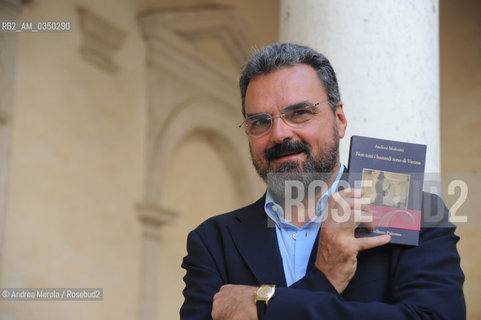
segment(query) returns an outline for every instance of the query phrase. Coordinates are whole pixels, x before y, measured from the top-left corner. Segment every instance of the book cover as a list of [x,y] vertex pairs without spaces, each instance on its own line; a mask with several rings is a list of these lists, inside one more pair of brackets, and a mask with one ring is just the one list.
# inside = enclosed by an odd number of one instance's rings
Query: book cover
[[364,195],[368,200],[373,215],[374,227],[373,231],[361,228],[356,229],[356,237],[363,237],[390,234],[392,243],[418,246],[421,221],[421,210],[426,151],[426,145],[378,139],[360,136],[352,136],[349,157],[349,182],[352,187],[364,189]]

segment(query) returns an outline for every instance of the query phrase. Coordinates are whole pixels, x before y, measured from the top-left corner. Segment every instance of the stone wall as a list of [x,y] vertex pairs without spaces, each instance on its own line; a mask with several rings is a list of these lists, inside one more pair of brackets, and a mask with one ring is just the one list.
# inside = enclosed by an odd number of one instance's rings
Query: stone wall
[[[237,126],[241,120],[237,83],[239,67],[251,46],[276,41],[278,9],[275,1],[186,1],[181,3],[164,1],[56,1],[24,1],[19,20],[67,20],[72,22],[72,31],[64,33],[18,33],[15,80],[2,87],[14,100],[12,120],[12,145],[1,261],[0,287],[38,288],[103,287],[103,302],[0,302],[0,319],[116,319],[176,319],[182,300],[183,271],[180,267],[188,231],[209,216],[233,209],[254,200],[263,193],[263,187],[250,163],[245,135]],[[143,17],[152,15],[161,20],[160,31],[161,41],[148,39],[153,31]],[[184,23],[168,22],[169,17],[181,18],[174,7],[183,7]],[[246,15],[255,8],[264,8],[264,12]],[[9,67],[14,67],[12,60],[5,60]],[[191,22],[190,32],[184,28]]]
[[441,161],[445,191],[444,199],[451,209],[462,197],[461,188],[452,189],[450,195],[448,185],[457,179],[461,179],[467,182],[467,197],[457,212],[455,216],[467,216],[467,223],[458,223],[457,233],[462,238],[458,244],[458,249],[461,255],[461,264],[466,277],[464,288],[467,303],[468,319],[481,319],[481,306],[479,302],[481,295],[481,273],[479,267],[481,263],[481,252],[478,247],[481,240],[481,216],[479,215],[481,186],[481,132],[481,36],[481,2],[474,0],[463,0],[459,1],[441,0],[440,5],[440,41],[441,135]]
[[[17,35],[16,54],[10,57],[0,46],[1,70],[16,70],[1,74],[1,109],[9,102],[11,111],[0,113],[0,130],[8,124],[11,136],[2,134],[1,139],[7,139],[10,156],[2,151],[0,164],[9,171],[0,171],[0,178],[8,182],[8,190],[0,190],[0,213],[5,206],[5,214],[0,216],[0,226],[3,230],[0,267],[0,287],[100,287],[105,290],[102,302],[0,302],[0,319],[139,319],[176,319],[182,301],[183,271],[180,267],[187,233],[207,217],[236,208],[261,196],[264,187],[251,168],[246,139],[238,129],[240,103],[236,83],[241,61],[251,45],[264,45],[278,40],[279,2],[275,0],[182,0],[61,1],[51,0],[23,2],[20,20],[56,19],[73,21],[73,31],[66,33],[21,33]],[[466,173],[476,184],[481,170],[479,91],[481,80],[479,1],[462,0],[462,4],[442,0],[440,4],[441,94],[441,161],[443,173]],[[460,226],[458,233],[462,236],[459,247],[467,280],[465,287],[470,320],[481,316],[479,305],[481,276],[478,270],[481,258],[477,249],[480,225],[468,228]],[[474,189],[461,212],[478,212]],[[445,194],[445,201],[452,207],[457,197]]]

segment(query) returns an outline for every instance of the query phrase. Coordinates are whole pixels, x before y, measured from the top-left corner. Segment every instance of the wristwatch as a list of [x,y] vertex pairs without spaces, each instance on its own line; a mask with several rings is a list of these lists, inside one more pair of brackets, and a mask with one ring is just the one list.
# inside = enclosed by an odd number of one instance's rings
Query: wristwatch
[[255,301],[257,309],[258,318],[259,320],[263,320],[266,310],[266,308],[271,298],[274,296],[275,292],[275,285],[268,285],[264,284],[260,286],[256,292],[255,297]]

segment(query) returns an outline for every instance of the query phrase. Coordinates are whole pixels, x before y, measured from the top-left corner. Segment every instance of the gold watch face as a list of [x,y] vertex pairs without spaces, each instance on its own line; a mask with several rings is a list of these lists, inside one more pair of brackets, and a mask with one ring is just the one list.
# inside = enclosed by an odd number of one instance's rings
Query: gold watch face
[[257,294],[258,298],[271,298],[275,291],[275,286],[269,285],[263,285],[257,290]]

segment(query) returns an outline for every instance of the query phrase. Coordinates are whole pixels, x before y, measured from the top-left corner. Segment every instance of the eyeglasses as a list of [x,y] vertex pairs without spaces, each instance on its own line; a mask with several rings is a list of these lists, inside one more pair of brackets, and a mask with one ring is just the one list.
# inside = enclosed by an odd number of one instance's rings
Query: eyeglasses
[[282,113],[277,115],[272,115],[268,113],[260,113],[251,115],[246,118],[243,123],[239,125],[240,129],[243,125],[245,128],[245,132],[250,136],[259,136],[268,132],[272,127],[274,117],[275,118],[280,118],[288,125],[294,128],[299,128],[306,122],[312,119],[319,111],[319,104],[329,100],[325,100],[312,105],[304,102],[289,106],[282,110]]

